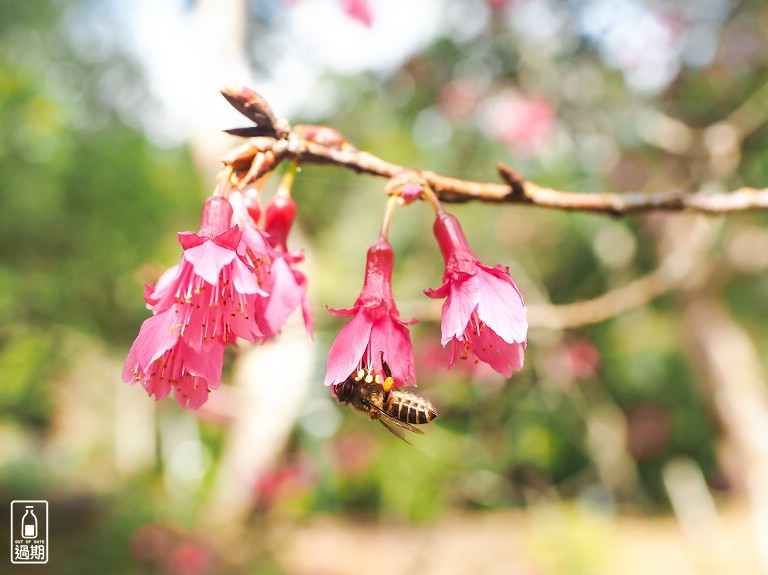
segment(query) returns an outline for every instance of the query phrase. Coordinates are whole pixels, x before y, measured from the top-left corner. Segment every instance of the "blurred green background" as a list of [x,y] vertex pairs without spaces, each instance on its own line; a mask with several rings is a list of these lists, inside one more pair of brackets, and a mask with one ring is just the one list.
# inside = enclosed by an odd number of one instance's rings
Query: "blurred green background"
[[245,124],[216,93],[224,82],[243,83],[266,95],[278,116],[336,127],[358,147],[393,162],[478,181],[494,181],[496,161],[504,161],[540,185],[571,191],[719,192],[768,183],[768,8],[760,1],[694,0],[667,5],[649,0],[433,0],[418,3],[371,1],[372,26],[354,19],[354,3],[330,0],[213,2],[5,1],[0,6],[0,167],[3,182],[0,236],[0,515],[17,499],[47,499],[51,505],[49,565],[14,567],[0,550],[0,563],[24,573],[204,574],[209,573],[648,573],[768,573],[768,404],[766,382],[768,234],[761,211],[721,217],[658,213],[616,218],[514,206],[452,205],[480,259],[509,267],[529,306],[531,325],[525,369],[509,380],[483,369],[446,369],[448,351],[439,348],[439,305],[421,294],[441,281],[442,261],[432,236],[430,207],[420,204],[396,211],[390,238],[397,254],[395,293],[402,316],[421,319],[413,329],[420,392],[436,405],[441,415],[411,447],[332,402],[322,383],[327,350],[341,325],[323,307],[349,307],[361,287],[365,250],[376,237],[385,202],[383,181],[329,167],[305,166],[294,185],[299,217],[291,247],[304,249],[317,330],[312,342],[293,324],[279,340],[259,349],[240,348],[228,356],[224,387],[199,414],[182,412],[172,399],[157,405],[140,390],[120,382],[122,362],[147,313],[141,289],[180,257],[175,232],[197,229],[202,201],[213,184],[219,156],[239,143],[219,131]]

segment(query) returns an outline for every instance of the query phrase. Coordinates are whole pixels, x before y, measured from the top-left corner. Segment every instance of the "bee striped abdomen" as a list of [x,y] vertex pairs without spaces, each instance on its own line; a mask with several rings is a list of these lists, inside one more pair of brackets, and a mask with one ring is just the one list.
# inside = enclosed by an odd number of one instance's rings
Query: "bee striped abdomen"
[[394,391],[389,393],[385,401],[383,410],[384,412],[400,421],[412,424],[425,424],[431,421],[437,417],[437,413],[429,402],[423,398],[404,392],[398,392]]

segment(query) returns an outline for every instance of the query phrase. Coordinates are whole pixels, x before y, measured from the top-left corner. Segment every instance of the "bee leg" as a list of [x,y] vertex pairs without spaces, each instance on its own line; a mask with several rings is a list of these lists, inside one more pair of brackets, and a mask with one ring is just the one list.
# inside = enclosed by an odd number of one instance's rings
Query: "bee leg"
[[394,383],[391,370],[387,363],[385,362],[384,357],[384,353],[385,352],[381,351],[381,357],[382,369],[386,377],[386,378],[382,384],[384,392],[387,393],[390,391]]

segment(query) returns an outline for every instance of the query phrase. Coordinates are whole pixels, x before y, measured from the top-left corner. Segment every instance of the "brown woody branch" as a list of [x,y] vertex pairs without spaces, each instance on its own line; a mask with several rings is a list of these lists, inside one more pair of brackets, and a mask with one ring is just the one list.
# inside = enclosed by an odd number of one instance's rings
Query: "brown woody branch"
[[[503,183],[486,183],[459,179],[442,175],[429,171],[419,173],[443,202],[461,202],[476,201],[527,205],[553,209],[599,213],[619,216],[643,211],[686,211],[714,215],[768,208],[768,188],[758,189],[745,186],[727,193],[687,193],[677,190],[654,193],[589,193],[565,191],[544,187],[526,180],[511,167],[500,163],[496,167]],[[249,179],[256,178],[274,169],[279,162],[286,159],[302,164],[332,165],[380,177],[391,178],[409,169],[384,160],[368,152],[357,150],[350,146],[339,147],[316,143],[291,132],[286,139],[265,137],[251,138],[237,153],[224,158],[224,163],[234,168],[235,176],[242,178],[258,153],[274,153],[274,163],[269,162],[261,170],[251,170]],[[249,183],[239,179],[240,186]]]
[[[768,188],[758,189],[745,186],[727,193],[688,193],[678,190],[654,193],[629,192],[621,193],[587,193],[558,190],[541,186],[527,180],[511,167],[499,162],[496,167],[502,183],[477,182],[445,176],[429,171],[418,172],[443,202],[459,202],[476,201],[527,205],[553,209],[619,215],[648,211],[687,211],[713,215],[768,208]],[[226,130],[234,135],[251,136],[243,145],[223,158],[233,184],[242,187],[275,169],[282,160],[288,159],[300,164],[332,165],[389,179],[410,169],[384,160],[370,153],[357,150],[338,132],[324,126],[296,126],[292,129],[285,120],[277,120],[262,97],[247,88],[229,86],[221,91],[235,107],[257,125],[249,128]]]

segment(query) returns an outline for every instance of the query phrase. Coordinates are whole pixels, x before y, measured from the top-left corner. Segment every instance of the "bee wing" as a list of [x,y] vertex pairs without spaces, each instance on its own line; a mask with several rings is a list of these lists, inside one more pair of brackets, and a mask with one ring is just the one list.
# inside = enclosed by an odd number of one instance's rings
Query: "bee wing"
[[380,418],[379,420],[382,425],[394,435],[407,444],[412,445],[410,441],[407,440],[404,434],[403,430],[398,427],[393,426],[386,418]]
[[415,433],[420,435],[424,435],[424,433],[421,429],[417,428],[410,424],[393,417],[381,409],[374,405],[380,415],[379,420],[386,426],[392,430],[387,423],[393,424],[399,427],[404,429]]

